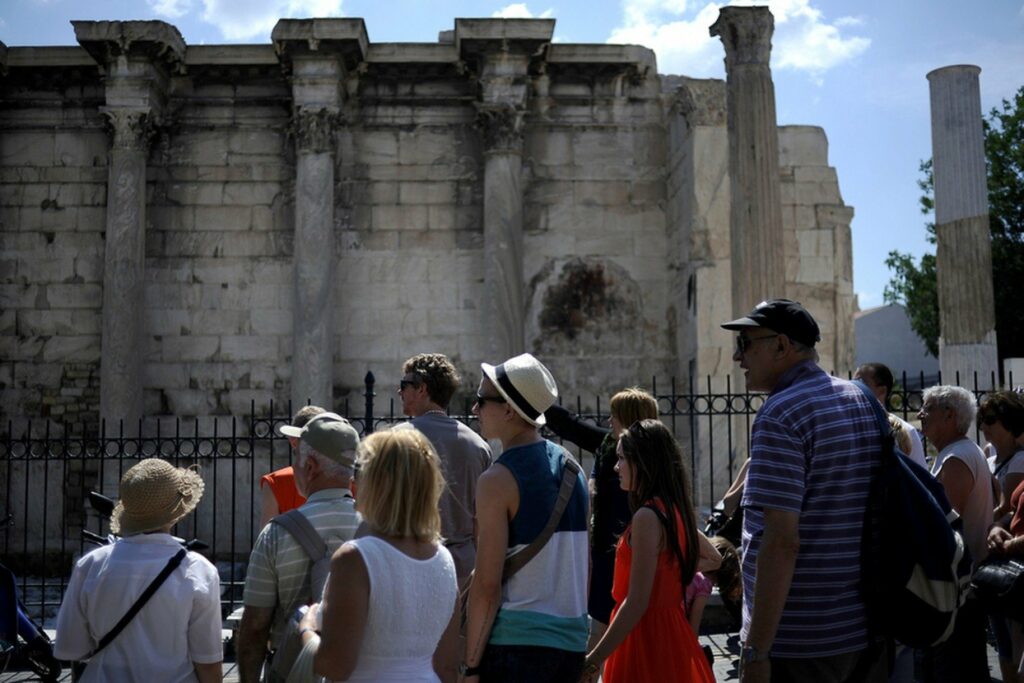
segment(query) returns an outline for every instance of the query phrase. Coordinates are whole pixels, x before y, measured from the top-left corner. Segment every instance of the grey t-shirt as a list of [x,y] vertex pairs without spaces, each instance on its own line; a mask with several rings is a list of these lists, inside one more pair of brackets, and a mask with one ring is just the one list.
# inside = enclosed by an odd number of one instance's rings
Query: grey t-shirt
[[424,414],[411,420],[408,424],[422,432],[432,443],[440,458],[447,485],[440,504],[442,534],[455,562],[457,574],[460,580],[471,572],[474,566],[476,549],[474,539],[475,497],[477,481],[481,473],[491,465],[492,457],[490,447],[481,437],[464,424],[443,414],[434,412]]

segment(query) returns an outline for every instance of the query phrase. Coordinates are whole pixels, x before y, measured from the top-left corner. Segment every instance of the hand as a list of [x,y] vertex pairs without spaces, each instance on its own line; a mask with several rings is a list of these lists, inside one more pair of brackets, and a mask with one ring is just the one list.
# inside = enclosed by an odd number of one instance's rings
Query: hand
[[771,678],[771,666],[769,660],[765,660],[741,665],[740,683],[769,683]]
[[317,617],[320,605],[320,603],[314,603],[309,608],[303,617],[298,623],[298,628],[300,631],[305,628],[307,628],[315,631],[318,630]]
[[593,661],[588,658],[585,663],[580,679],[580,683],[595,683],[600,678],[602,667],[602,662]]
[[987,546],[990,552],[1001,555],[1005,552],[1005,544],[1013,539],[1009,531],[999,526],[994,526],[989,532],[987,539]]

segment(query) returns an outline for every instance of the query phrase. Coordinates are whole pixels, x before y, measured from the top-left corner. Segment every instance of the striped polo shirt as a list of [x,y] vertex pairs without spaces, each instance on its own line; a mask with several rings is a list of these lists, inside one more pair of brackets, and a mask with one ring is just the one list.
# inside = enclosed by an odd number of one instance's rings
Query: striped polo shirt
[[[586,483],[581,472],[566,509],[555,532],[540,552],[503,585],[501,602],[488,643],[496,645],[542,646],[574,652],[585,652],[588,638],[587,589],[589,566],[589,545],[587,528],[588,496]],[[546,440],[535,443],[511,448],[503,452],[496,462],[510,469],[518,484],[520,500],[516,515],[509,523],[508,553],[524,547],[537,537],[546,525],[558,497],[566,451],[556,444]]]
[[744,594],[742,640],[747,638],[756,584],[756,563],[762,540],[765,508],[799,513],[800,544],[792,582],[771,651],[774,657],[801,658],[832,655],[860,650],[868,645],[865,605],[861,596],[861,541],[870,481],[880,462],[881,440],[873,409],[860,389],[850,382],[831,377],[812,362],[803,362],[785,372],[757,414],[753,425],[750,467],[742,500],[745,509],[742,539]]
[[[273,649],[279,646],[289,621],[298,607],[319,600],[321,596],[312,596],[311,571],[312,561],[292,535],[278,524],[268,523],[258,537],[250,557],[242,600],[246,606],[275,608],[272,620],[271,641]],[[362,517],[355,511],[353,497],[348,489],[332,488],[318,491],[309,496],[306,503],[299,508],[319,533],[332,553],[345,542],[353,538]]]

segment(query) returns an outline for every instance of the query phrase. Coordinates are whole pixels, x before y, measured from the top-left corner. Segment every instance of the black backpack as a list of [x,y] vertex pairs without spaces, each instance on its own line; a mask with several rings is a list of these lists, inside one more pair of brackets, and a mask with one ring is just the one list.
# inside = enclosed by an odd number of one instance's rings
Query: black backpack
[[873,634],[893,638],[908,646],[917,648],[933,646],[945,641],[953,632],[958,610],[963,604],[971,578],[972,560],[962,536],[962,522],[949,503],[942,485],[926,470],[897,449],[887,415],[872,393],[861,382],[855,381],[874,408],[882,438],[881,466],[872,482],[865,521],[862,551],[862,589],[867,609],[869,628]]

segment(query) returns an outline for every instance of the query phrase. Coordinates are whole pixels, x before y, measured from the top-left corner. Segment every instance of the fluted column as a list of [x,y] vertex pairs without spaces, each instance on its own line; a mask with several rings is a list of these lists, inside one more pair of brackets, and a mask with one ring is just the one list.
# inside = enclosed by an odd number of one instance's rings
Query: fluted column
[[153,116],[148,110],[108,108],[104,113],[109,121],[113,137],[108,174],[102,321],[102,357],[100,371],[100,392],[101,416],[107,420],[107,433],[117,433],[119,420],[123,418],[126,433],[134,433],[142,411],[143,306],[146,210],[146,168],[150,141],[154,130]]
[[336,262],[334,231],[334,149],[338,113],[328,108],[296,110],[293,123],[297,151],[296,172],[294,260],[294,343],[292,389],[293,405],[304,405],[308,399],[315,405],[328,406],[333,404],[333,312]]
[[998,367],[996,340],[984,140],[979,81],[980,70],[977,66],[961,65],[938,69],[927,74],[930,86],[937,249],[937,269],[940,321],[939,358],[944,383],[954,383],[959,372],[959,383],[965,386],[973,385],[973,373],[977,371],[979,386],[988,387]]
[[186,46],[177,28],[160,21],[72,21],[78,42],[104,70],[105,105],[102,109],[111,130],[107,193],[100,376],[100,417],[106,420],[107,433],[117,435],[122,420],[125,434],[135,435],[143,412],[143,385],[145,250],[147,160],[152,139],[165,109],[172,74],[183,65]]
[[780,189],[777,122],[774,88],[769,64],[774,21],[767,7],[730,7],[721,8],[718,20],[710,29],[711,35],[720,37],[726,50],[727,96],[727,119],[731,197],[731,214],[732,310],[735,315],[744,314],[763,299],[785,296],[784,249]]
[[293,405],[300,406],[308,402],[326,407],[333,406],[333,361],[336,350],[333,309],[338,257],[334,232],[335,196],[336,132],[342,120],[348,92],[356,90],[353,74],[366,55],[368,43],[364,22],[360,19],[282,19],[274,27],[271,40],[289,76],[293,101],[292,134],[296,150],[294,265],[293,334],[291,395]]
[[478,123],[483,135],[485,151],[484,186],[484,271],[485,275],[483,308],[487,315],[489,332],[488,358],[505,359],[524,352],[523,240],[523,201],[522,178],[523,112],[510,103],[479,105]]

